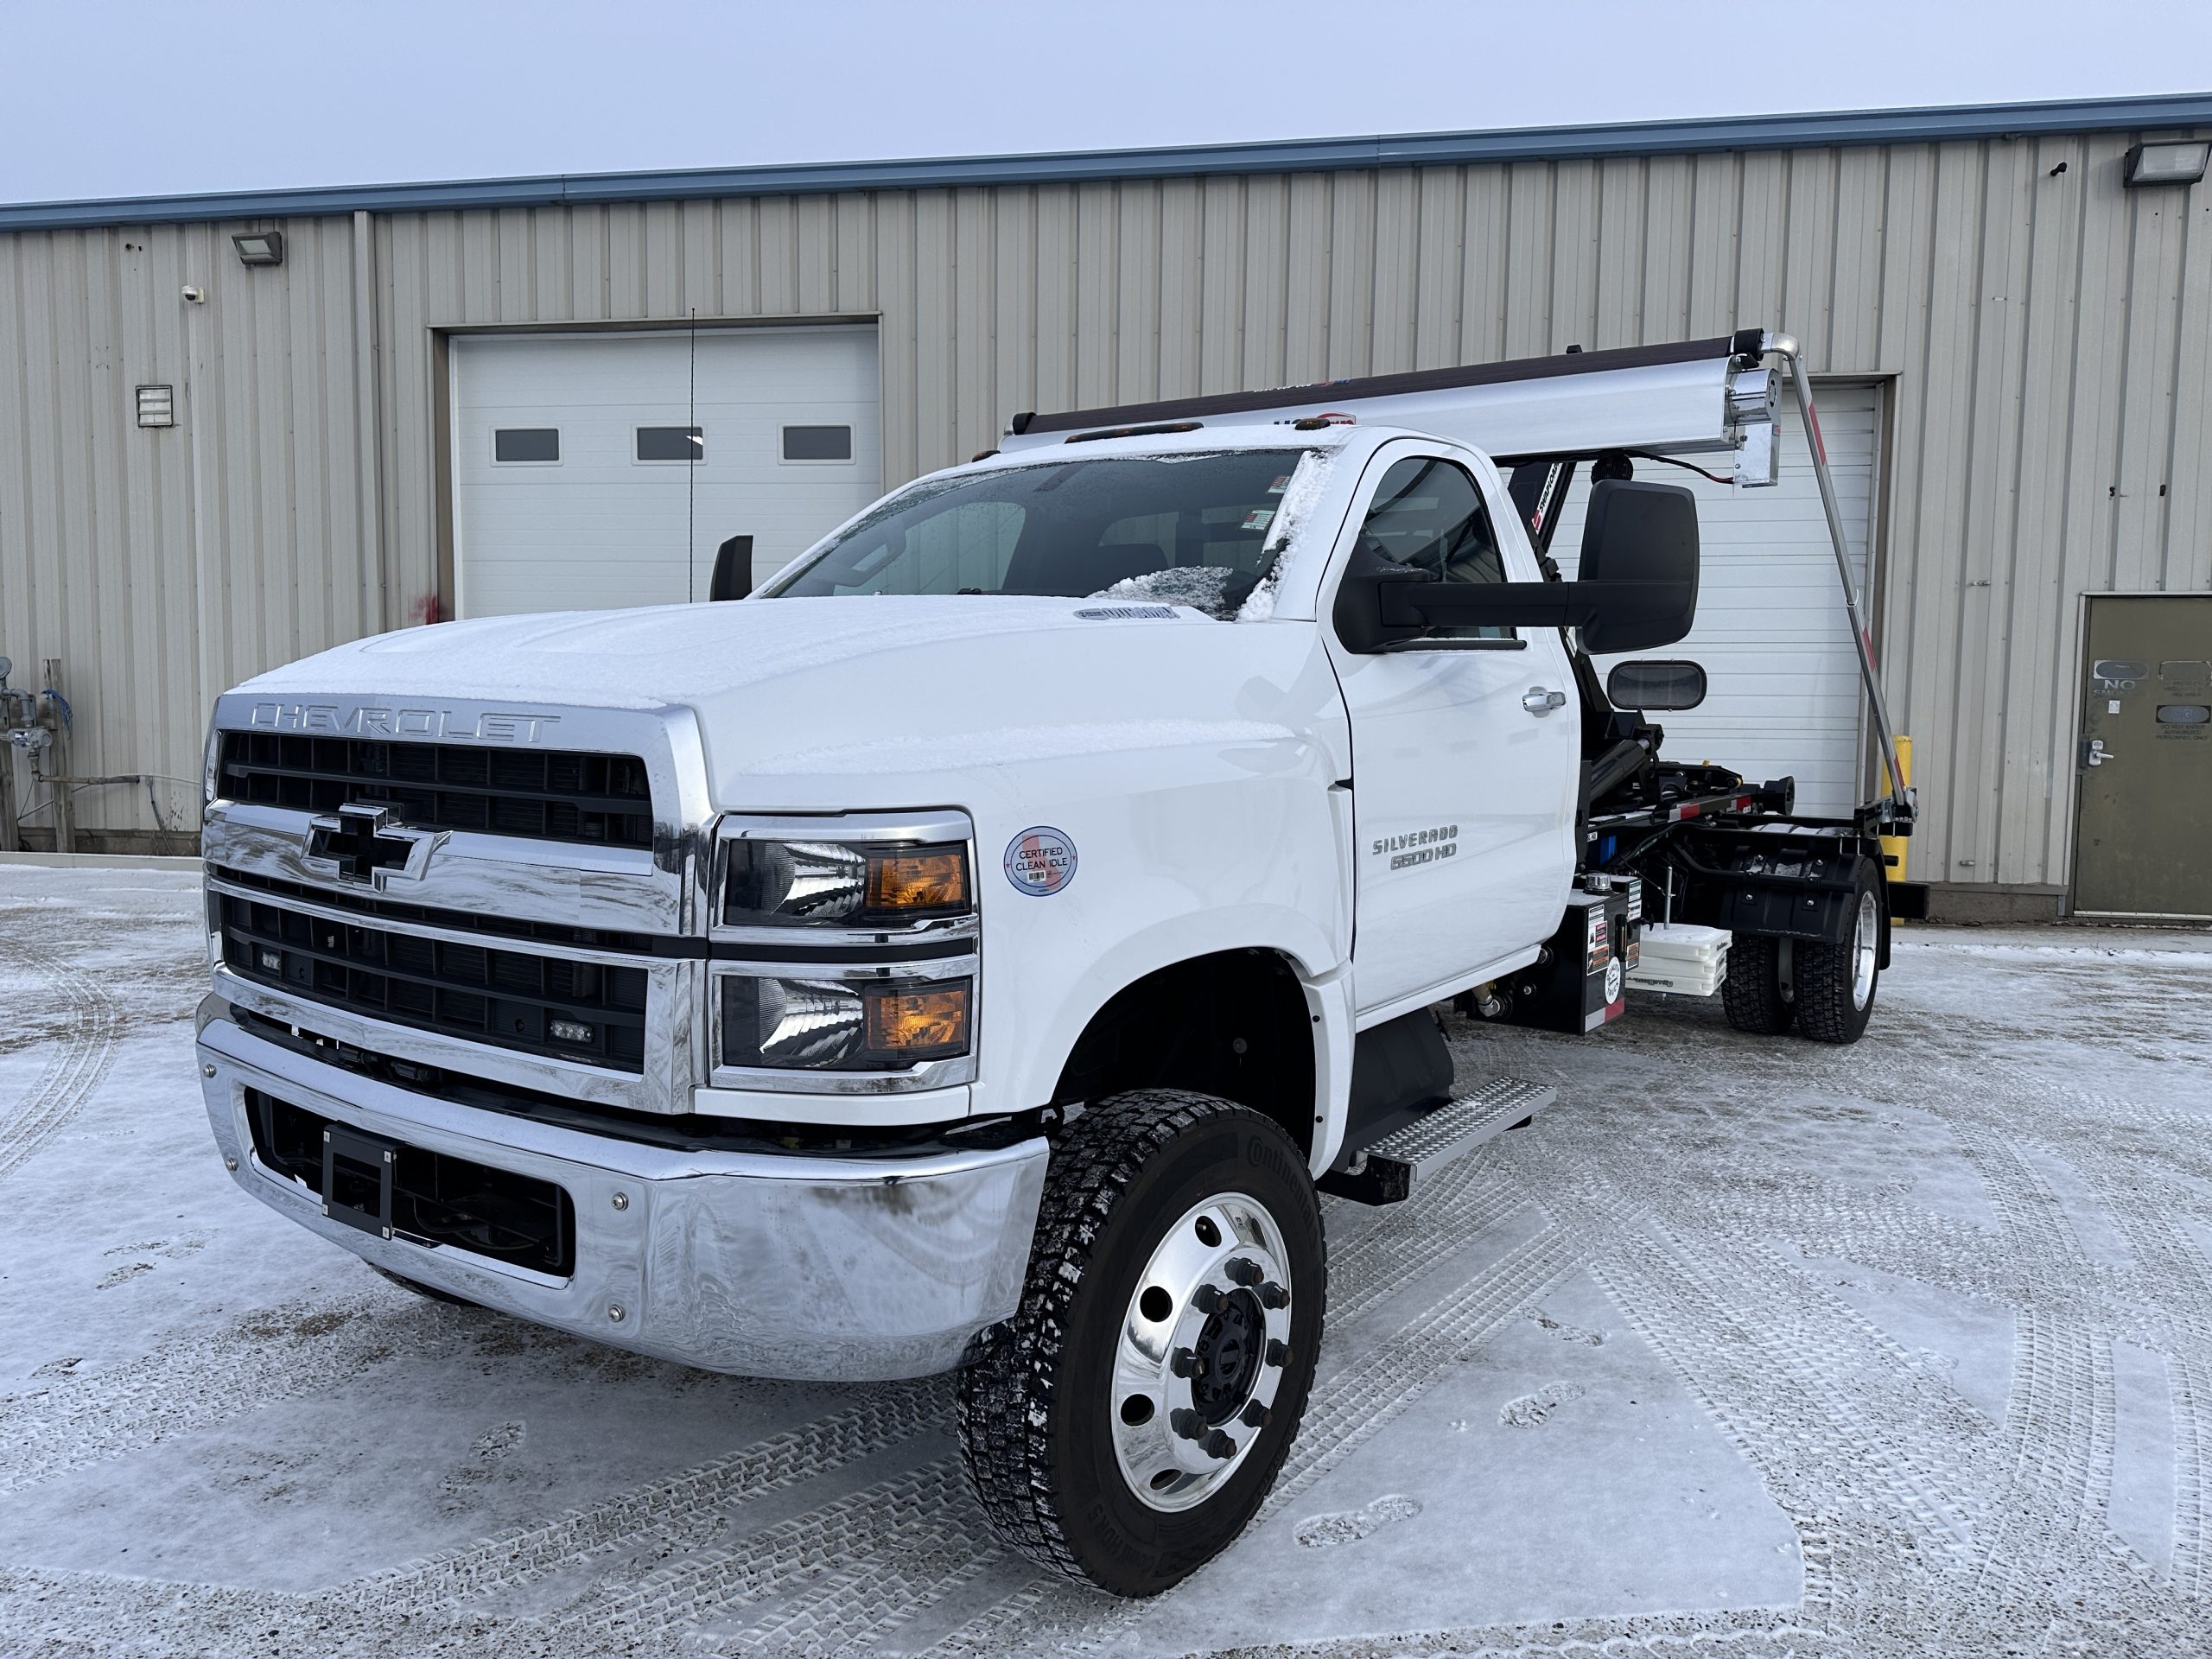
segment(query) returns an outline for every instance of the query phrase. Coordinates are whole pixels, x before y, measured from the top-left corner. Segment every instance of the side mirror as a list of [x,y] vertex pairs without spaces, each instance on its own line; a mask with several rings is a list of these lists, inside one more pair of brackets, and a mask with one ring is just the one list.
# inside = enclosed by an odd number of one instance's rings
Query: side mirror
[[1370,548],[1355,547],[1339,586],[1333,617],[1338,638],[1349,651],[1364,653],[1393,650],[1438,626],[1577,627],[1592,654],[1649,649],[1675,643],[1689,632],[1695,614],[1699,552],[1694,498],[1681,486],[1605,479],[1592,489],[1578,578],[1574,582],[1444,582],[1434,571],[1396,565]]
[[1609,673],[1605,685],[1608,699],[1616,708],[1640,712],[1691,710],[1702,703],[1707,692],[1707,677],[1700,664],[1688,660],[1637,659],[1617,664]]
[[[1578,583],[1665,584],[1671,599],[1664,605],[1644,604],[1630,615],[1607,607],[1582,626],[1582,645],[1592,656],[1652,649],[1675,644],[1691,631],[1695,615],[1700,558],[1695,499],[1688,489],[1675,486],[1605,479],[1593,485],[1586,513],[1577,577]],[[1656,599],[1661,592],[1656,586],[1642,590]]]
[[709,588],[709,601],[741,599],[752,589],[752,535],[737,535],[726,539],[718,549]]

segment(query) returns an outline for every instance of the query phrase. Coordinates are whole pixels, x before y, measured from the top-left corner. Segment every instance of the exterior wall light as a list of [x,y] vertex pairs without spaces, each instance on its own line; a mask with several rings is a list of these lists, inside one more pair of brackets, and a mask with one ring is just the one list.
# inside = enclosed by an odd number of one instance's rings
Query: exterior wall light
[[242,264],[249,267],[282,265],[284,257],[284,238],[282,232],[271,231],[235,234],[232,239]]
[[2212,154],[2212,141],[2198,141],[2135,144],[2126,152],[2123,183],[2127,188],[2169,185],[2190,186],[2204,179]]

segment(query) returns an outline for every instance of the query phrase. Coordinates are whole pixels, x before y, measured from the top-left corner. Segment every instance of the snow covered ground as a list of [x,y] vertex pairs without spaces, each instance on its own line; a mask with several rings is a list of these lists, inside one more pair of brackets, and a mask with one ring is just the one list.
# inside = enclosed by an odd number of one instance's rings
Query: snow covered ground
[[237,1192],[209,1143],[188,1046],[202,971],[195,887],[176,874],[1,868],[0,894],[0,1652],[83,1655],[1216,1652],[1527,1654],[1692,1650],[1748,1655],[2197,1654],[2212,1648],[2212,939],[2187,933],[1912,930],[1903,933],[1872,1033],[1849,1051],[1736,1036],[1710,1005],[1639,1001],[1634,1019],[1590,1040],[1455,1027],[1463,1078],[1506,1072],[1560,1085],[1560,1103],[1392,1211],[1332,1205],[1332,1326],[1312,1413],[1263,1518],[1230,1554],[1158,1602],[1119,1606],[1047,1581],[995,1548],[961,1484],[944,1384],[803,1388],[696,1374],[403,1293]]

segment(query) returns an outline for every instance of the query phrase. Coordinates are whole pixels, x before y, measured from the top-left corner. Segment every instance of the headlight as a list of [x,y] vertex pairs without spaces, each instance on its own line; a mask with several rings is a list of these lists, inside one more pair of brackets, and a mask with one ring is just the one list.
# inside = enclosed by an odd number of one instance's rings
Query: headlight
[[906,844],[741,839],[731,841],[721,918],[728,925],[836,925],[857,927],[891,925],[966,914],[974,906],[966,848],[963,843]]
[[891,1071],[968,1053],[970,1037],[973,979],[853,981],[730,974],[721,978],[722,1064],[728,1066],[843,1071]]

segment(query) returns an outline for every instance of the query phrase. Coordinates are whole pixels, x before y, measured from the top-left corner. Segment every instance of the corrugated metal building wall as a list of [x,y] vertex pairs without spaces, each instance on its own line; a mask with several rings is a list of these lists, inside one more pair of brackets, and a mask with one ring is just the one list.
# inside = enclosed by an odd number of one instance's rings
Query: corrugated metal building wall
[[[2068,880],[2080,594],[2212,588],[2212,188],[2123,190],[2120,162],[2132,139],[2212,132],[2212,99],[2164,102],[2159,131],[2069,130],[2050,112],[1968,139],[1719,149],[1622,132],[1620,155],[1399,165],[1260,167],[1163,178],[1164,160],[1092,158],[1110,177],[1030,181],[1017,162],[968,188],[853,188],[658,200],[563,201],[163,222],[156,203],[131,223],[14,229],[0,209],[0,648],[24,664],[64,658],[78,714],[74,770],[197,779],[201,718],[213,694],[248,674],[353,635],[436,614],[445,538],[442,367],[446,332],[507,327],[844,318],[880,320],[886,486],[988,446],[1008,414],[1704,335],[1761,324],[1797,334],[1817,374],[1885,382],[1891,428],[1879,543],[1878,640],[1892,712],[1916,740],[1924,811],[1915,878],[2056,890]],[[79,803],[86,825],[151,828],[146,793],[107,789]],[[276,226],[289,238],[281,269],[241,270],[230,233]],[[132,387],[176,385],[176,429],[136,429]],[[160,794],[167,818],[194,821],[195,781]]]

